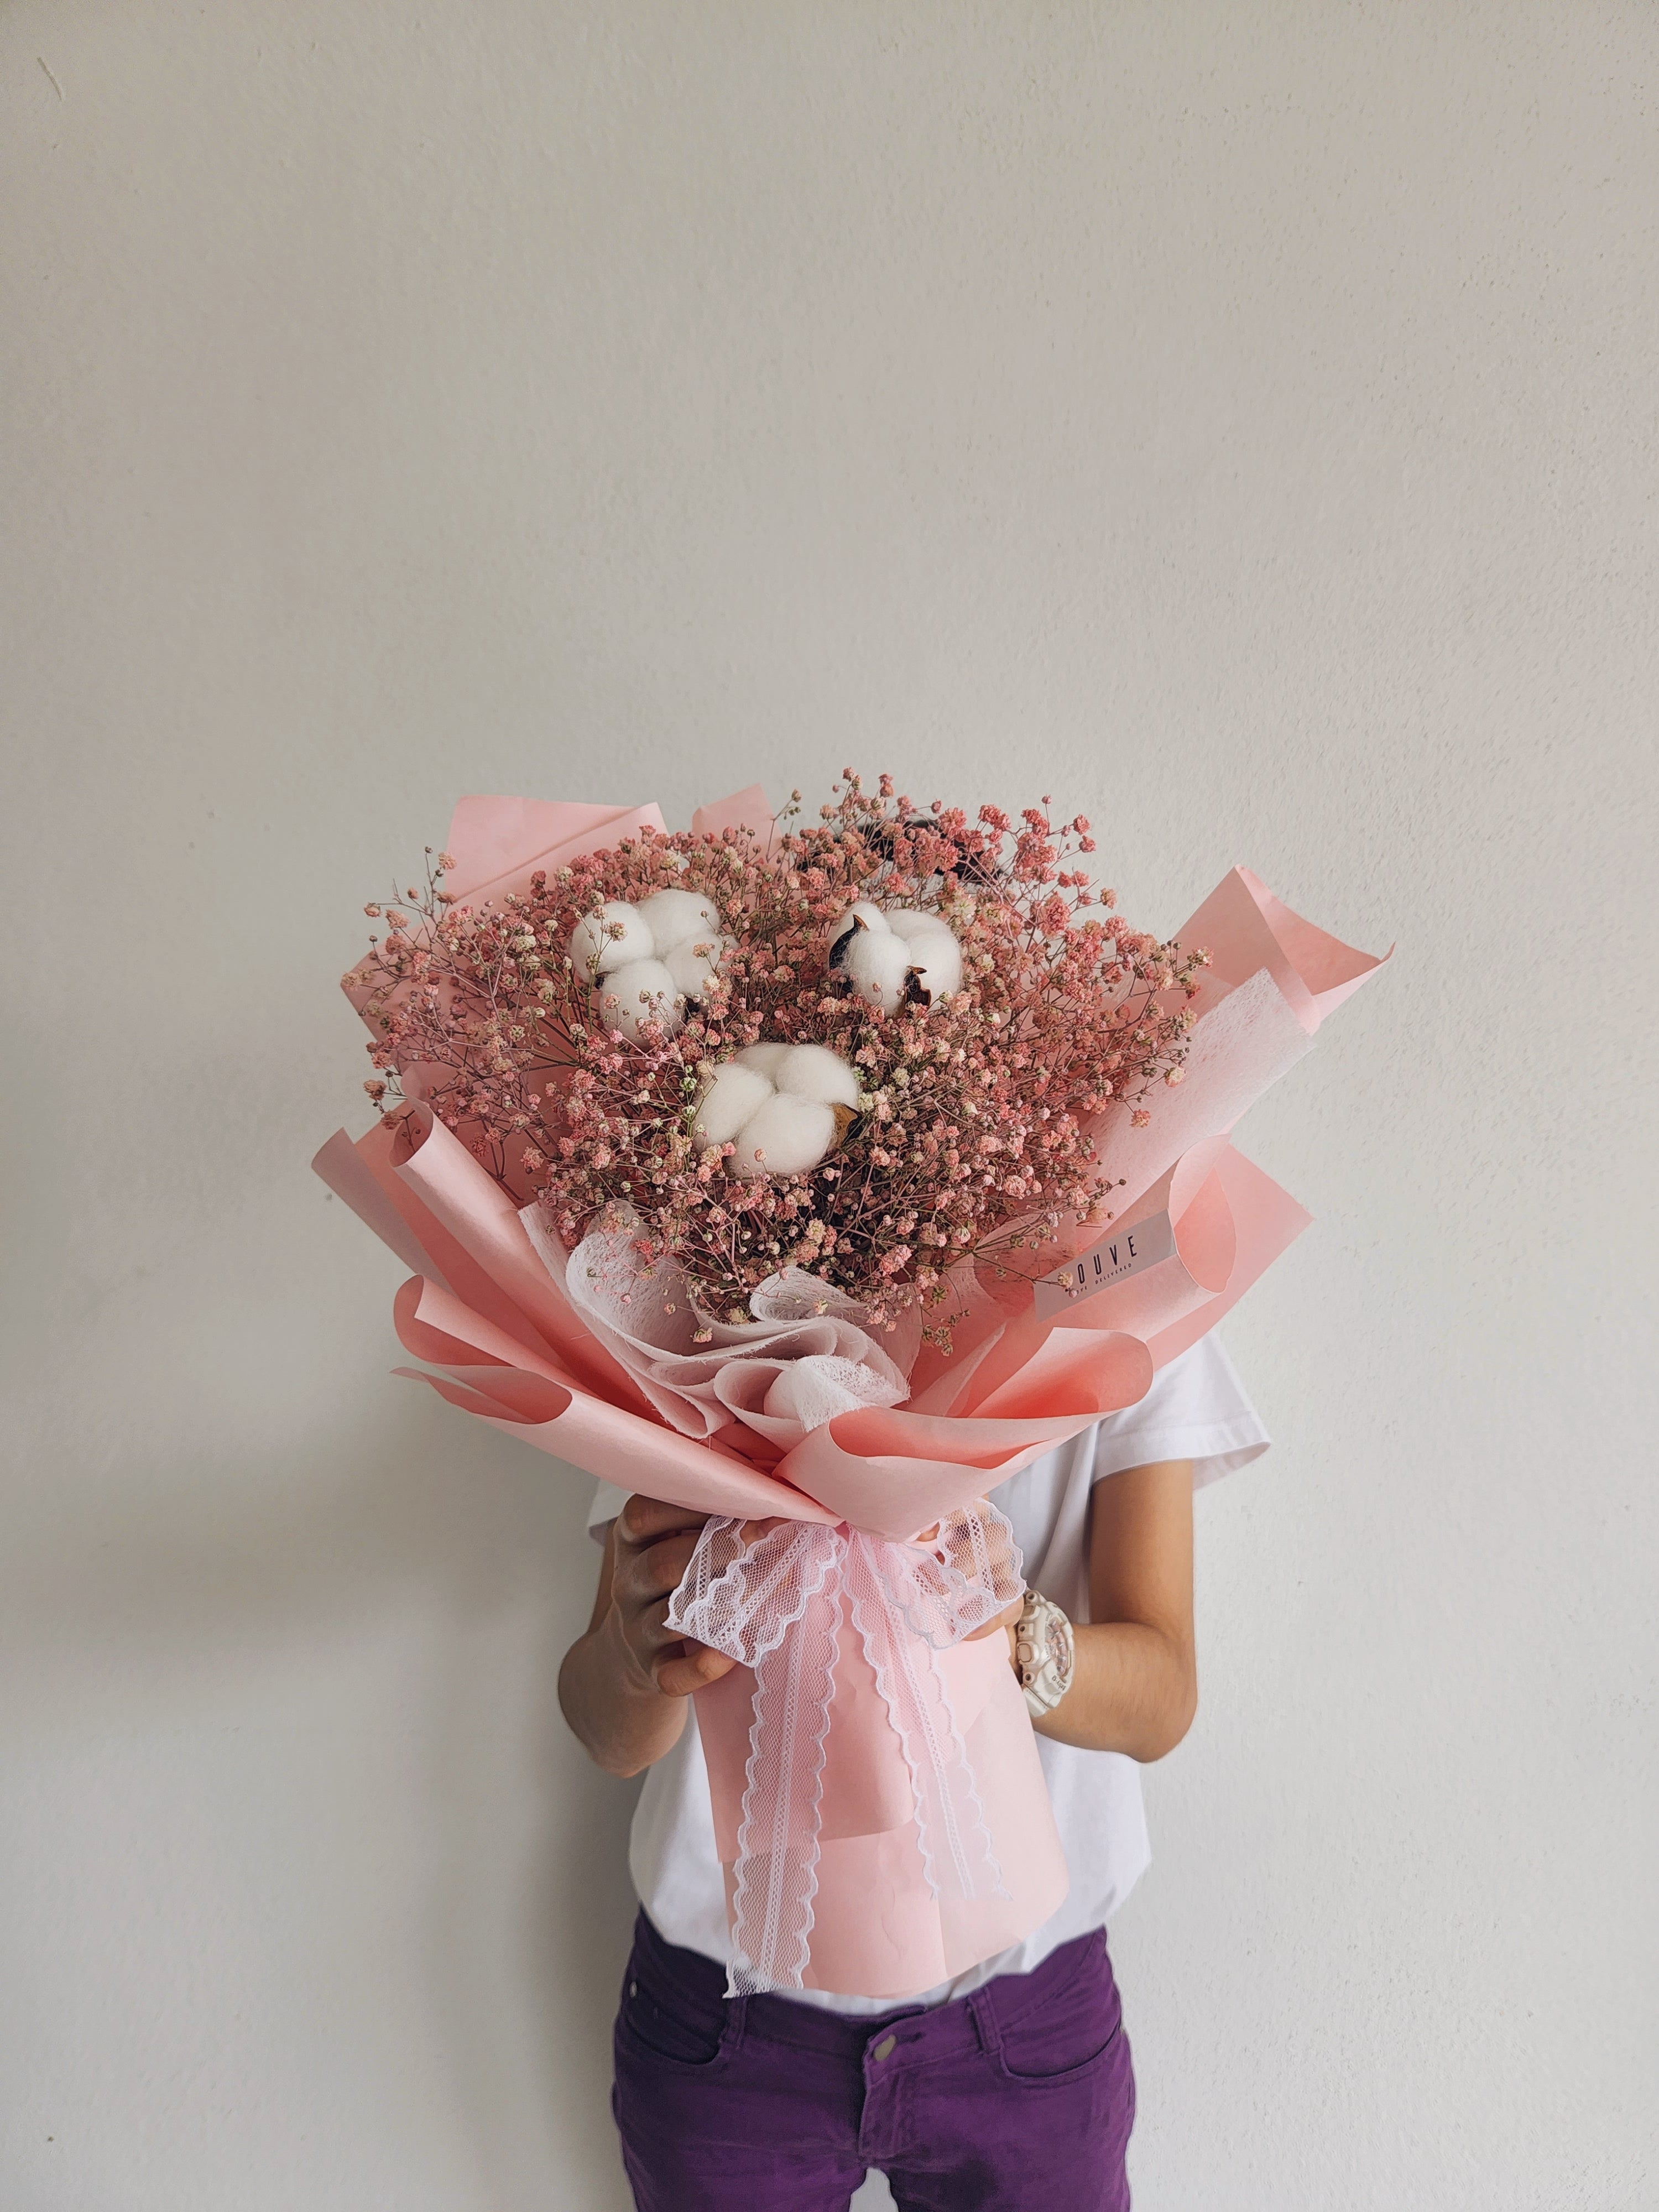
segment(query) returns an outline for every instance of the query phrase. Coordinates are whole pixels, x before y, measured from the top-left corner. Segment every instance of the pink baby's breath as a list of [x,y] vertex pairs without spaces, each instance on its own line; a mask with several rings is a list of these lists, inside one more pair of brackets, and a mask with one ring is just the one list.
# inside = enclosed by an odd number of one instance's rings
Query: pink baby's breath
[[[802,819],[798,794],[769,844],[738,829],[714,837],[651,831],[532,880],[525,892],[474,908],[441,889],[451,856],[428,857],[426,888],[382,910],[392,930],[349,979],[373,1026],[371,1097],[393,1109],[411,1073],[446,1125],[520,1201],[535,1196],[568,1245],[603,1222],[628,1222],[642,1265],[672,1257],[685,1273],[700,1312],[746,1319],[749,1292],[785,1265],[800,1266],[888,1320],[914,1299],[935,1308],[949,1296],[948,1268],[963,1260],[1026,1273],[1044,1257],[1064,1218],[1106,1218],[1094,1147],[1103,1116],[1125,1112],[1143,1128],[1150,1086],[1179,1082],[1201,954],[1130,929],[1074,860],[1094,847],[1085,817],[1056,826],[1046,801],[1019,814],[937,803],[921,814],[886,776],[872,796],[850,770],[813,822]],[[738,1048],[764,1040],[825,1045],[859,1073],[863,1105],[831,1157],[805,1176],[738,1178],[726,1170],[732,1147],[699,1151],[692,1125],[708,1075]],[[635,902],[671,887],[694,890],[716,908],[728,945],[718,971],[677,1030],[646,1018],[631,1042],[605,1025],[603,1005],[566,951],[573,928],[608,899]],[[851,994],[827,963],[831,926],[859,899],[931,911],[948,923],[963,951],[962,988],[887,1015]]]

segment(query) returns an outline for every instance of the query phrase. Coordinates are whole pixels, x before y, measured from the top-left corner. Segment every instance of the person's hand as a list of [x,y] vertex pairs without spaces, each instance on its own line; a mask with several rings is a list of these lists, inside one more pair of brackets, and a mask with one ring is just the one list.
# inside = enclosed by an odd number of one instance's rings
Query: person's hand
[[726,1655],[673,1634],[666,1626],[668,1599],[685,1572],[707,1516],[636,1495],[629,1498],[616,1522],[611,1589],[611,1626],[621,1648],[624,1665],[638,1686],[651,1686],[671,1697],[684,1697],[722,1677],[736,1663]]
[[971,1635],[968,1640],[979,1640],[1001,1632],[1005,1635],[1011,1667],[1016,1666],[1016,1638],[1018,1626],[1024,1609],[1024,1599],[1023,1595]]

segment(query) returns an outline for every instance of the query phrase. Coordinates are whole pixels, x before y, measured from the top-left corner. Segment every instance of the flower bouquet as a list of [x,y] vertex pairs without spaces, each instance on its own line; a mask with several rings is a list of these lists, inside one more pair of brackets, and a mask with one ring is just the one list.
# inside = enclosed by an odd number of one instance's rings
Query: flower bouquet
[[377,1125],[355,1143],[337,1133],[316,1169],[412,1270],[392,1309],[400,1340],[449,1402],[596,1476],[710,1516],[669,1614],[675,1629],[739,1662],[696,1697],[733,1930],[733,1990],[808,1986],[902,1999],[1019,1941],[1061,1901],[1066,1880],[1023,1699],[998,1641],[974,1638],[1023,1589],[1012,1533],[985,1493],[1041,1454],[1146,1392],[1154,1370],[1212,1327],[1309,1218],[1227,1141],[1243,1108],[1309,1047],[1321,1019],[1380,964],[1311,927],[1237,869],[1171,940],[1133,930],[1080,863],[1095,849],[1086,819],[913,805],[884,775],[873,794],[849,770],[813,820],[747,790],[670,834],[657,811],[467,798],[420,884],[367,911],[385,927],[343,986],[368,1026]]

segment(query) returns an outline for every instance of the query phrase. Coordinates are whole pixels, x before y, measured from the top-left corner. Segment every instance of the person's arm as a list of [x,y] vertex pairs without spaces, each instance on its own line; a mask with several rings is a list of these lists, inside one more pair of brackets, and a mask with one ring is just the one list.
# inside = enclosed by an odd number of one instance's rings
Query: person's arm
[[590,1628],[568,1650],[561,1668],[557,1692],[565,1720],[598,1765],[616,1775],[631,1777],[659,1759],[677,1741],[684,1725],[687,1695],[726,1673],[734,1662],[721,1654],[672,1635],[665,1626],[667,1601],[688,1565],[706,1516],[635,1496],[628,1500],[607,1537]]
[[1192,1468],[1190,1461],[1138,1466],[1101,1480],[1092,1491],[1089,1565],[1091,1623],[1074,1626],[1074,1672],[1071,1686],[1054,1710],[1033,1722],[1038,1733],[1081,1748],[1122,1752],[1143,1762],[1162,1758],[1184,1737],[1196,1711],[1197,1686],[1194,1629]]

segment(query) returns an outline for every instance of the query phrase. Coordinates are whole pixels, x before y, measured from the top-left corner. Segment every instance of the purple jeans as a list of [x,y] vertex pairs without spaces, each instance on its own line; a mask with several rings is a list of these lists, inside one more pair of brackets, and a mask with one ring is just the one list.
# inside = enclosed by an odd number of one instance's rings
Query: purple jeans
[[1060,1947],[1029,1974],[1002,1976],[963,1998],[932,2010],[899,2007],[877,2018],[846,2018],[774,1996],[726,2001],[722,1967],[699,1954],[669,1945],[641,1912],[616,2026],[613,2108],[638,2212],[843,2212],[868,2167],[884,2171],[901,2212],[1127,2212],[1127,2148],[1136,2104],[1130,2054],[1103,1931]]

